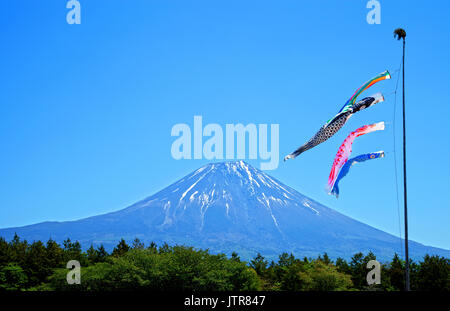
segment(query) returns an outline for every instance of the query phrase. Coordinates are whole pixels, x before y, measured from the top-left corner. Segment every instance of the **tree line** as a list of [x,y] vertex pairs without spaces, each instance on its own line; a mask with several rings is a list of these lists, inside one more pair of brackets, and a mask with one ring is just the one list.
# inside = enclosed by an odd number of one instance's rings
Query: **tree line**
[[[9,242],[0,237],[0,290],[63,291],[166,290],[202,291],[206,290],[221,291],[329,291],[372,290],[399,291],[404,289],[404,269],[405,263],[396,253],[391,261],[381,265],[381,285],[368,285],[366,279],[368,271],[366,264],[377,257],[372,253],[367,254],[357,253],[349,261],[339,258],[334,261],[325,253],[315,258],[296,258],[293,254],[283,253],[279,256],[277,261],[270,261],[259,254],[248,262],[241,260],[238,254],[234,253],[229,257],[223,254],[210,254],[208,250],[201,250],[186,246],[164,244],[159,246],[154,243],[146,246],[137,238],[129,246],[123,238],[109,254],[102,245],[96,248],[92,245],[84,252],[79,242],[68,239],[60,245],[51,239],[46,242],[36,241],[29,243],[16,236]],[[450,291],[450,260],[444,257],[427,255],[419,262],[410,261],[410,270],[412,290]],[[69,260],[78,260],[81,265],[81,285],[68,285],[66,278],[68,271],[65,265]]]

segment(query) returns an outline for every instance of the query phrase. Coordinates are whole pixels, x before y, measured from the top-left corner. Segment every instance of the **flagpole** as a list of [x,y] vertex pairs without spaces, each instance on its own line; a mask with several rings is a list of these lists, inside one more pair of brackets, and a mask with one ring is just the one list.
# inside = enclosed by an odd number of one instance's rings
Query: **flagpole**
[[407,204],[407,186],[406,163],[406,127],[405,104],[405,41],[406,33],[404,29],[399,28],[394,31],[394,35],[398,40],[403,39],[403,46],[402,69],[402,80],[403,84],[402,88],[403,102],[403,161],[404,190],[404,213],[405,235],[405,290],[410,292],[410,274],[409,259],[408,236],[408,227]]

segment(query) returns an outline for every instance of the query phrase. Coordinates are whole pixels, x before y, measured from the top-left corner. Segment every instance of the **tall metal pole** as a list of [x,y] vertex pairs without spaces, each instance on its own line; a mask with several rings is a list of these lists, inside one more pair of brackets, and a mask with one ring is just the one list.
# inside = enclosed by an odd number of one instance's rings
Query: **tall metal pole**
[[408,236],[408,227],[407,204],[407,190],[406,155],[406,126],[405,103],[405,40],[406,34],[405,30],[399,28],[394,31],[394,36],[398,36],[398,40],[403,39],[403,46],[402,69],[402,80],[403,84],[402,88],[403,102],[403,161],[404,190],[404,206],[405,240],[405,290],[410,292],[410,274],[409,259]]
[[406,259],[405,268],[405,281],[406,291],[410,291],[410,282],[409,263],[409,259],[408,236],[408,225],[407,202],[407,187],[406,154],[406,128],[405,105],[405,39],[403,36],[403,56],[402,75],[403,87],[402,85],[403,91],[402,89],[403,97],[403,164],[404,186],[404,215],[405,221],[404,219],[405,227],[405,261]]

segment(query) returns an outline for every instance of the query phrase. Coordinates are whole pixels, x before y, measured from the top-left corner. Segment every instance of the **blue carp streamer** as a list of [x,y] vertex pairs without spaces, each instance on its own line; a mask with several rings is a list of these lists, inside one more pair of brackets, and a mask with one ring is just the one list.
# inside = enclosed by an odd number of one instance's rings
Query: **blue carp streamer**
[[368,160],[385,157],[385,155],[384,151],[381,151],[377,152],[359,155],[348,160],[344,165],[340,171],[339,174],[331,191],[330,194],[335,195],[337,199],[339,196],[339,189],[338,184],[341,179],[347,175],[352,165],[356,163],[364,162]]

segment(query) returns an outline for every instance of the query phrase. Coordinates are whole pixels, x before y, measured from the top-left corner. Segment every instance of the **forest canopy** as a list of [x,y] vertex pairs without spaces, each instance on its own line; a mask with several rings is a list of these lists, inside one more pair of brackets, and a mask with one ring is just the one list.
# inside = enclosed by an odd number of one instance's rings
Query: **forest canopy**
[[[123,238],[109,254],[102,245],[96,248],[92,245],[84,252],[79,242],[66,239],[61,246],[51,239],[45,243],[38,241],[31,243],[20,239],[17,235],[9,242],[0,237],[0,291],[16,291],[20,290],[41,291],[107,291],[130,290],[235,291],[338,291],[371,290],[399,291],[404,289],[404,262],[396,253],[391,262],[381,264],[381,284],[368,285],[366,278],[369,271],[366,266],[369,261],[377,257],[372,253],[365,254],[357,253],[348,261],[339,257],[334,261],[325,253],[315,258],[297,258],[292,254],[284,253],[280,254],[277,261],[269,261],[259,254],[248,262],[242,261],[237,253],[233,253],[228,257],[224,254],[210,254],[208,250],[202,250],[187,246],[163,244],[159,246],[154,243],[146,246],[137,238],[129,246]],[[426,255],[420,262],[410,262],[412,290],[443,291],[450,291],[450,260],[443,257]],[[81,284],[68,284],[66,277],[69,270],[65,266],[69,260],[77,260],[81,266]]]

